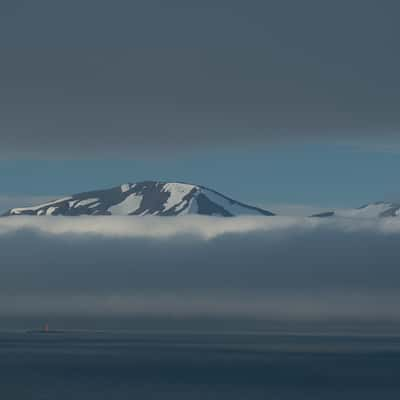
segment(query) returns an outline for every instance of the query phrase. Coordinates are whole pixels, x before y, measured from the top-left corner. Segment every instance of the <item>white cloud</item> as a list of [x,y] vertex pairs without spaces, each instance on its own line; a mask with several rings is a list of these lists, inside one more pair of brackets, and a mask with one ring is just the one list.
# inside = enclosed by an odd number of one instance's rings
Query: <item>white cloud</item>
[[240,217],[230,218],[198,216],[188,216],[175,218],[147,216],[143,217],[109,216],[53,217],[49,216],[35,217],[14,216],[0,219],[0,234],[25,230],[35,231],[42,234],[59,235],[83,235],[87,236],[98,235],[113,238],[117,237],[152,238],[156,239],[190,235],[203,239],[210,239],[229,234],[248,234],[256,232],[285,232],[290,233],[294,231],[310,232],[323,229],[327,231],[333,230],[339,232],[365,232],[400,233],[400,218],[363,219],[339,218],[330,218],[326,219],[299,217]]

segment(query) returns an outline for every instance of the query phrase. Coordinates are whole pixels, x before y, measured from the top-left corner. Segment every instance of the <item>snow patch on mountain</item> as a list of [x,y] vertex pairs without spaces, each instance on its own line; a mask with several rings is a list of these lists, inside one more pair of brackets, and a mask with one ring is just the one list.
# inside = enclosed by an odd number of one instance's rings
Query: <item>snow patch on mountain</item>
[[188,184],[170,183],[166,183],[161,191],[169,193],[169,196],[164,206],[165,210],[168,210],[174,207],[181,209],[186,205],[187,201],[184,200],[185,196],[186,196],[196,187]]
[[66,197],[55,201],[42,204],[37,206],[20,208],[14,208],[9,211],[11,211],[12,210],[14,215],[22,214],[26,213],[27,210],[31,210],[32,212],[37,211],[41,211],[41,209],[48,207],[53,207],[53,205],[57,203],[61,203],[67,201],[71,199],[71,197]]
[[383,202],[376,202],[364,205],[358,208],[348,209],[339,209],[321,213],[312,215],[312,217],[321,217],[319,218],[334,217],[351,218],[362,219],[392,217],[396,217],[400,215],[400,204]]
[[108,211],[113,215],[128,215],[133,213],[138,209],[140,208],[141,203],[143,199],[143,196],[135,194],[130,194],[130,195],[126,197],[123,201],[118,204],[115,205],[108,208]]
[[254,207],[234,200],[215,191],[202,186],[185,183],[170,182],[144,181],[136,183],[126,183],[110,189],[81,193],[33,207],[19,208],[12,208],[4,215],[8,216],[19,215],[53,215],[73,216],[86,215],[140,215],[175,216],[196,214],[201,215],[230,217],[240,215],[254,215],[273,216],[271,212],[258,207]]

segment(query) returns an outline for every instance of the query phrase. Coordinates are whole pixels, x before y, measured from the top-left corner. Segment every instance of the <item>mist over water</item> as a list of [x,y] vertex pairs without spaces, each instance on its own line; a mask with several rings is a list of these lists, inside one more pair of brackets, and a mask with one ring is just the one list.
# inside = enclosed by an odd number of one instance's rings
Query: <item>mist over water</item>
[[[55,320],[65,327],[67,321],[96,320],[95,325],[106,329],[110,320],[119,320],[128,327],[136,320],[159,321],[163,330],[182,325],[167,321],[187,321],[187,328],[197,321],[231,321],[232,329],[243,331],[249,327],[270,326],[273,321],[296,327],[308,323],[310,327],[321,326],[329,331],[336,323],[339,328],[367,327],[367,332],[396,331],[400,321],[399,298],[400,274],[397,261],[400,224],[396,219],[372,220],[331,219],[324,221],[307,218],[224,218],[187,217],[175,219],[151,217],[147,218],[89,217],[70,218],[54,217],[27,218],[13,217],[0,219],[0,250],[2,257],[0,268],[0,312],[2,327],[26,326],[25,321]],[[81,328],[80,323],[70,322],[70,328]],[[217,326],[210,324],[211,331]]]

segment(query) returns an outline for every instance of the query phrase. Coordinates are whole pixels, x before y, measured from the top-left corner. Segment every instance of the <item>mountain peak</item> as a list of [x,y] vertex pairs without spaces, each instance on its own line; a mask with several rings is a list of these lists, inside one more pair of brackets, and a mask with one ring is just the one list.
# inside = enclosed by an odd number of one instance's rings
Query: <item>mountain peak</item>
[[396,217],[400,215],[400,204],[379,201],[377,202],[365,204],[357,208],[349,209],[341,209],[333,210],[312,215],[312,217],[317,217],[321,218],[330,217],[357,218],[377,218],[392,217]]
[[271,216],[275,214],[265,210],[239,202],[204,186],[181,182],[145,181],[134,183],[125,183],[109,189],[85,192],[77,194],[33,207],[19,208],[12,208],[4,215],[8,216],[19,215],[54,215],[74,216],[85,215],[151,215],[162,216],[199,215],[230,217],[238,215],[258,215]]

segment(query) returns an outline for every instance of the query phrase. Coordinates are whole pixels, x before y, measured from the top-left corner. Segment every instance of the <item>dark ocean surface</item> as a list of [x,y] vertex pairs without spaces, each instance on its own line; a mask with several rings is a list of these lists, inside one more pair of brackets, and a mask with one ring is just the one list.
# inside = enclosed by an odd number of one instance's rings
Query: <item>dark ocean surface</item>
[[41,334],[21,332],[0,332],[0,398],[5,400],[36,399],[165,399],[319,399],[400,399],[400,337],[386,336],[336,336],[260,334],[122,333],[95,333],[81,332]]

